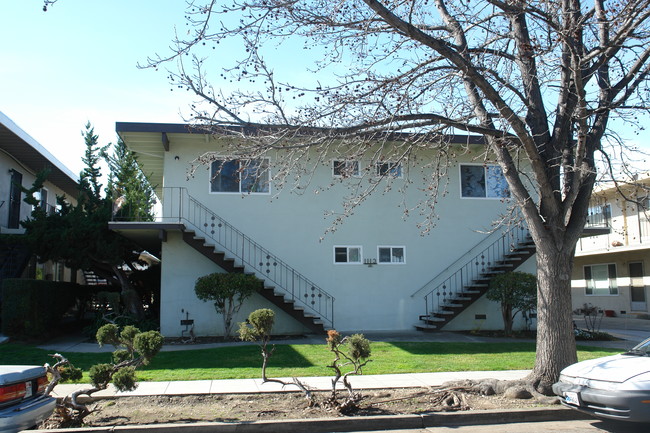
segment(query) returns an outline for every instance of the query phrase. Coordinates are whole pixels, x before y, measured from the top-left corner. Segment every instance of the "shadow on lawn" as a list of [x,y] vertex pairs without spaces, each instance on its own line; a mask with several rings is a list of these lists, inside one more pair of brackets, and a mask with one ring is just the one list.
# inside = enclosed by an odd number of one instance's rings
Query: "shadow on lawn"
[[525,352],[535,351],[535,343],[529,342],[507,342],[501,343],[497,342],[483,343],[468,343],[464,342],[460,343],[450,342],[393,342],[389,344],[414,355],[443,355],[447,354],[452,355],[465,354],[502,353]]

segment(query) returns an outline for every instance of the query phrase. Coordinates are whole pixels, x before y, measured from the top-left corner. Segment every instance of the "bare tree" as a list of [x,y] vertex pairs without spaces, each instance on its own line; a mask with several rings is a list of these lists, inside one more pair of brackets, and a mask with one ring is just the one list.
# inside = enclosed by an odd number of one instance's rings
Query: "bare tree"
[[[577,361],[572,327],[570,280],[575,246],[585,224],[591,192],[597,179],[597,157],[613,158],[607,147],[612,118],[635,127],[638,113],[647,110],[650,0],[270,0],[196,1],[188,1],[187,30],[177,34],[170,54],[150,58],[146,66],[154,68],[171,61],[178,67],[169,76],[176,86],[194,91],[204,103],[195,105],[195,122],[214,133],[235,133],[245,137],[234,150],[239,154],[259,155],[280,150],[288,153],[272,179],[278,185],[300,189],[310,181],[308,161],[315,165],[329,154],[345,155],[352,159],[370,153],[378,160],[407,161],[418,148],[439,149],[438,158],[429,162],[429,195],[420,206],[428,213],[423,230],[434,220],[436,198],[445,191],[445,176],[457,153],[473,149],[469,138],[464,146],[449,138],[455,131],[483,136],[477,159],[495,159],[501,166],[512,196],[536,243],[539,288],[537,359],[530,379],[544,391],[556,380],[562,367]],[[297,49],[296,57],[309,57],[315,46],[318,54],[310,68],[314,77],[298,84],[292,76],[278,77],[274,71],[274,53]],[[342,217],[359,205],[378,185],[362,182],[346,202]],[[229,94],[211,85],[207,77],[218,57],[223,87],[240,86]],[[233,47],[241,47],[240,55],[233,59]],[[208,162],[214,156],[204,155],[197,163]],[[204,53],[213,48],[217,57]]]

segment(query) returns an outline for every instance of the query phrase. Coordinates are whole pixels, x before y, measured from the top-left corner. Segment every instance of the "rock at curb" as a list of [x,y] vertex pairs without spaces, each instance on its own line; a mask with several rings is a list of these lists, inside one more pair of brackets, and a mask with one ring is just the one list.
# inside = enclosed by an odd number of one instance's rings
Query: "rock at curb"
[[493,395],[496,393],[494,388],[491,384],[487,383],[483,383],[479,385],[478,384],[477,390],[480,395],[489,396]]
[[504,393],[504,397],[511,399],[529,399],[533,397],[531,393],[523,387],[515,386],[516,387],[511,387],[507,389]]

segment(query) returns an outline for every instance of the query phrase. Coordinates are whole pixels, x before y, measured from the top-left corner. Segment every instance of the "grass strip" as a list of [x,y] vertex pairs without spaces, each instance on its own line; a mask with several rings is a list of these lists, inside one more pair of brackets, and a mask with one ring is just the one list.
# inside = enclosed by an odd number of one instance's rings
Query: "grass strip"
[[[429,372],[511,370],[532,369],[535,358],[535,344],[530,342],[482,343],[452,342],[373,342],[372,347],[372,361],[364,370],[364,374],[392,374]],[[138,381],[206,380],[259,378],[261,369],[260,349],[255,345],[242,345],[209,349],[187,350],[159,353],[150,364],[138,371]],[[332,371],[325,366],[333,359],[325,345],[296,344],[292,345],[278,345],[269,365],[268,372],[269,377],[291,377],[330,376]],[[6,343],[0,346],[0,365],[20,364],[27,365],[40,365],[53,362],[47,351],[33,346],[19,343]],[[63,354],[76,366],[84,371],[84,381],[88,381],[87,372],[92,364],[110,362],[111,353],[85,353],[72,352]],[[621,349],[612,349],[584,346],[578,346],[578,360],[585,360],[620,353]]]

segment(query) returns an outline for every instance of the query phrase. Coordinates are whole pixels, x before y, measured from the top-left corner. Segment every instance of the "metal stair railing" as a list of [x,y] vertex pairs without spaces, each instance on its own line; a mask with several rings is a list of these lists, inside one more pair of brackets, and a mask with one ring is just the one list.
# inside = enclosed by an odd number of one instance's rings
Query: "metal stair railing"
[[320,318],[326,328],[333,328],[334,302],[335,298],[273,254],[226,221],[189,194],[184,187],[164,187],[163,193],[162,221],[176,221],[184,225],[187,229],[192,230],[199,236],[212,241],[230,258],[234,259],[235,263],[253,271],[258,278],[271,282],[287,301]]
[[[462,295],[464,289],[492,270],[511,253],[530,240],[530,233],[526,227],[515,225],[505,231],[492,243],[468,260],[464,260],[468,254],[464,255],[417,291],[412,296],[422,291],[442,278],[458,265],[463,263],[432,290],[424,296],[426,316],[430,316],[439,311],[452,301]],[[601,218],[590,212],[585,227],[589,228],[608,227],[609,221],[605,218]],[[485,239],[469,250],[470,254],[489,239]]]
[[514,226],[507,230],[495,241],[465,262],[454,272],[424,296],[426,316],[430,316],[439,311],[446,305],[466,292],[465,288],[481,278],[504,261],[509,254],[528,241],[529,237],[529,232],[527,228],[522,226]]

